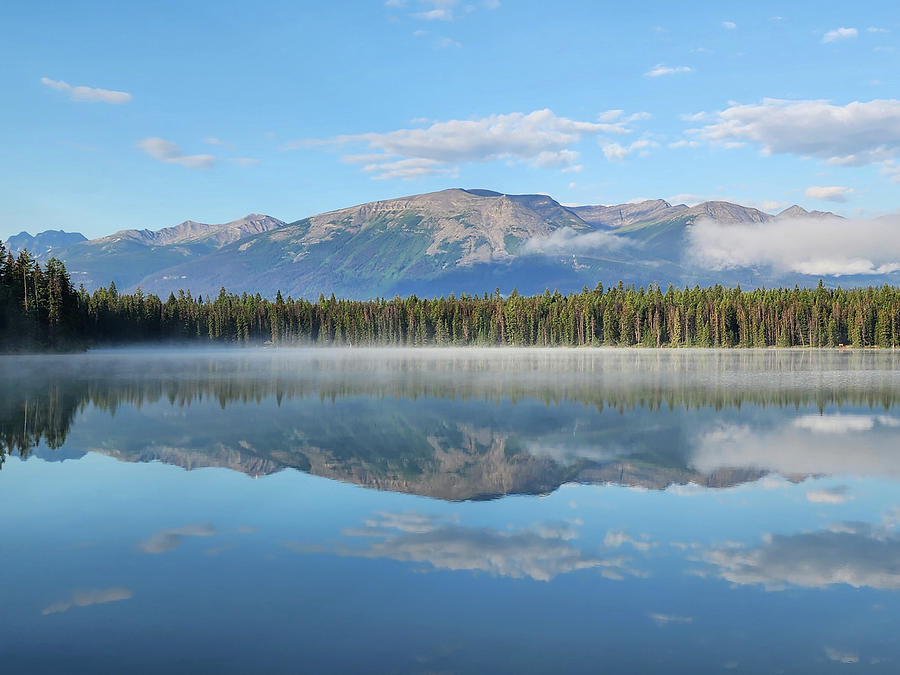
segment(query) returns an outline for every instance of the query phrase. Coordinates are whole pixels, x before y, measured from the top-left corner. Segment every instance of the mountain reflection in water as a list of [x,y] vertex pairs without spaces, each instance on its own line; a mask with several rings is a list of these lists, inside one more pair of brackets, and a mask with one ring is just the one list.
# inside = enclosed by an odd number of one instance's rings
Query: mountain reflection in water
[[50,460],[75,458],[84,452],[102,453],[129,462],[159,461],[190,469],[218,465],[257,477],[290,468],[378,489],[418,494],[446,500],[478,500],[518,493],[543,495],[566,483],[611,483],[653,489],[692,484],[714,488],[733,486],[776,473],[792,481],[829,474],[896,476],[900,473],[900,416],[893,412],[900,392],[897,352],[606,350],[474,350],[112,351],[73,356],[8,357],[1,359],[0,436],[4,452]]
[[0,358],[0,441],[6,461],[0,472],[0,562],[9,573],[0,578],[0,657],[5,672],[436,673],[713,673],[725,671],[761,673],[897,672],[900,574],[900,354],[892,351],[418,350],[106,351],[80,355]]

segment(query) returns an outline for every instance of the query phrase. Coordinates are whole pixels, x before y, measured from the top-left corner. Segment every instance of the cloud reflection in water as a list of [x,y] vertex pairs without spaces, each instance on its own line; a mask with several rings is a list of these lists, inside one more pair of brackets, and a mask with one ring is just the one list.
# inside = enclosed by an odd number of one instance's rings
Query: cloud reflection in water
[[[485,572],[491,575],[517,579],[528,578],[538,581],[549,581],[557,576],[578,570],[596,568],[605,577],[618,580],[628,576],[646,576],[642,572],[631,567],[627,556],[603,556],[587,554],[570,542],[579,536],[576,527],[569,522],[542,523],[526,529],[503,531],[482,527],[468,527],[424,514],[379,512],[364,521],[364,527],[344,531],[346,536],[368,540],[368,548],[340,547],[331,551],[343,556],[388,559],[405,562],[425,563],[439,570],[463,570]],[[287,547],[304,552],[312,550],[299,544],[287,543]]]

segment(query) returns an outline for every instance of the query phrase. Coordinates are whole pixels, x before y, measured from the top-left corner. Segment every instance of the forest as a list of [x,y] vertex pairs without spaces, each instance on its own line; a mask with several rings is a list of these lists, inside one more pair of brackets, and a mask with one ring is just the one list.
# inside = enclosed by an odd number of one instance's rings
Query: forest
[[823,286],[748,290],[718,286],[699,288],[603,286],[568,294],[548,291],[534,297],[511,294],[455,295],[433,299],[415,297],[366,300],[348,300],[321,296],[316,300],[284,298],[279,291],[273,300],[257,294],[220,292],[214,299],[180,291],[164,299],[140,291],[120,293],[114,285],[91,292],[75,287],[62,261],[50,259],[42,266],[25,250],[15,257],[0,244],[0,352],[76,351],[95,346],[150,342],[186,342],[240,345],[449,346],[613,346],[746,348],[761,347],[897,347],[900,343],[900,288],[890,286],[846,289]]

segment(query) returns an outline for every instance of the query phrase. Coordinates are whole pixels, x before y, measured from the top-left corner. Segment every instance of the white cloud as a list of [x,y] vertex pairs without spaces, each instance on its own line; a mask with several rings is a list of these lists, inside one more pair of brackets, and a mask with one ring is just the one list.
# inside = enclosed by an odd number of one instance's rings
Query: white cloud
[[194,524],[178,528],[167,529],[156,532],[139,544],[140,551],[150,554],[159,554],[175,550],[186,537],[208,537],[217,534],[212,524]]
[[[688,464],[698,472],[706,474],[736,466],[777,473],[784,476],[839,475],[868,476],[900,476],[900,454],[895,451],[898,439],[897,426],[898,418],[884,415],[874,415],[864,421],[847,424],[846,415],[824,415],[822,425],[814,431],[808,423],[788,422],[765,431],[745,425],[725,425],[701,432],[693,443]],[[847,447],[852,447],[854,452],[848,452]]]
[[692,140],[681,139],[681,140],[669,143],[668,147],[672,149],[699,147],[700,143]]
[[736,29],[737,25],[735,22],[729,21],[722,21],[722,26],[727,29],[730,30]]
[[[387,533],[393,530],[408,533],[416,533],[420,534],[430,532],[435,529],[436,518],[432,516],[411,511],[401,512],[375,511],[372,518],[365,519],[364,523],[368,531],[360,536],[369,536],[376,532]],[[351,532],[360,532],[356,530]]]
[[162,162],[176,164],[190,168],[209,168],[218,162],[219,158],[209,154],[185,155],[177,144],[158,137],[148,137],[138,142],[138,147],[151,157]]
[[67,600],[54,603],[42,610],[42,615],[49,615],[64,612],[74,607],[84,607],[98,604],[102,604],[129,599],[133,597],[133,593],[130,589],[121,587],[115,587],[111,588],[82,591],[75,591]]
[[790,272],[814,276],[881,275],[900,270],[900,216],[895,215],[876,219],[840,219],[835,217],[782,219],[761,223],[725,224],[706,219],[699,221],[688,228],[690,258],[709,269],[718,270],[766,266],[782,272]]
[[454,47],[455,48],[459,48],[462,46],[460,42],[447,37],[442,37],[437,40],[435,44],[438,48],[442,49]]
[[[365,527],[344,532],[345,536],[366,539],[367,548],[342,547],[333,552],[345,556],[389,559],[406,562],[427,564],[436,569],[477,571],[512,578],[528,578],[538,581],[549,581],[556,576],[583,569],[597,568],[607,578],[620,579],[625,575],[642,576],[641,572],[629,568],[627,558],[621,556],[599,557],[586,554],[570,542],[577,537],[577,531],[571,523],[544,523],[524,530],[500,531],[484,528],[474,528],[443,522],[432,516],[410,513],[394,514],[380,511],[364,523]],[[308,552],[310,548],[302,544],[287,544],[288,548]]]
[[664,626],[670,624],[689,624],[693,622],[693,617],[659,613],[653,612],[648,614],[650,619],[660,626]]
[[672,67],[661,64],[658,64],[644,74],[647,77],[657,77],[682,73],[687,73],[692,72],[692,68],[687,66],[678,66]]
[[833,661],[846,664],[854,664],[859,662],[859,656],[857,653],[826,646],[824,648],[826,657],[830,660]]
[[[629,240],[606,231],[597,230],[583,233],[569,227],[564,227],[553,231],[550,235],[543,237],[534,237],[526,241],[522,248],[523,254],[565,254],[582,253],[605,250],[617,250],[630,244]],[[535,453],[547,452],[546,448]]]
[[605,547],[615,549],[627,544],[640,551],[646,551],[655,546],[655,544],[649,540],[649,537],[643,536],[637,539],[622,531],[616,531],[610,530],[605,534],[604,543]]
[[233,145],[227,142],[215,137],[207,137],[203,139],[203,142],[207,144],[212,145],[233,149],[235,147]]
[[899,167],[895,161],[884,161],[882,165],[881,173],[890,178],[894,182],[900,183],[900,165]]
[[880,416],[853,414],[834,414],[832,415],[807,415],[797,418],[793,423],[794,427],[807,430],[814,433],[835,434],[844,434],[872,430],[879,423],[889,427],[896,427],[898,420],[888,416]]
[[68,94],[71,100],[75,101],[96,103],[99,102],[111,104],[123,104],[132,101],[132,95],[126,92],[102,89],[83,86],[73,86],[64,81],[53,80],[46,77],[41,77],[41,83],[55,90],[64,92]]
[[900,568],[896,562],[900,557],[900,537],[888,528],[855,522],[840,524],[827,530],[788,535],[770,535],[765,537],[762,544],[754,548],[722,548],[709,550],[702,554],[702,559],[716,568],[722,578],[739,585],[761,585],[768,590],[782,590],[789,587],[822,588],[843,583],[855,588],[867,587],[882,590],[900,590]]
[[463,161],[483,161],[495,159],[512,158],[531,160],[547,150],[560,150],[588,135],[604,133],[628,133],[623,122],[601,123],[585,122],[557,116],[548,109],[525,113],[499,114],[475,120],[455,120],[436,122],[425,128],[405,129],[384,133],[370,133],[337,137],[333,142],[340,144],[360,142],[391,155],[426,158],[444,162]]
[[841,27],[836,29],[830,30],[825,33],[822,38],[822,43],[827,43],[856,38],[858,35],[858,30],[854,28]]
[[846,484],[817,490],[811,490],[806,493],[806,497],[808,501],[813,503],[834,504],[842,504],[854,500],[853,496],[848,494],[848,488]]
[[[413,3],[402,0],[389,0],[384,4],[388,7],[399,8],[415,7],[417,11],[410,12],[410,17],[426,21],[452,21],[458,17],[459,13],[466,14],[476,11],[476,6],[472,4],[461,5],[459,0],[417,0]],[[481,4],[486,9],[490,10],[498,8],[500,4],[498,0],[487,0]]]
[[373,174],[374,180],[398,179],[411,180],[427,176],[438,175],[455,176],[459,173],[455,168],[449,167],[435,160],[415,158],[392,161],[382,161],[372,162],[364,166],[363,170]]
[[447,8],[436,8],[426,11],[415,13],[411,16],[425,20],[436,20],[451,21],[453,18],[453,13],[451,9]]
[[573,168],[579,156],[578,152],[573,150],[563,149],[564,150],[552,151],[549,150],[540,152],[534,159],[534,165],[542,168],[561,167]]
[[900,100],[889,99],[855,102],[840,106],[821,100],[790,101],[766,98],[759,104],[741,105],[735,104],[720,112],[715,122],[699,129],[692,129],[687,132],[713,143],[720,144],[751,142],[759,144],[765,154],[794,154],[802,157],[821,159],[836,165],[862,165],[882,162],[900,156]]
[[889,30],[884,28],[871,26],[867,28],[867,32],[872,33],[886,33],[890,32]]
[[641,156],[646,156],[652,148],[658,147],[658,143],[648,139],[640,139],[628,145],[623,145],[615,142],[605,143],[602,147],[605,157],[611,161],[619,161],[636,152]]
[[810,186],[805,191],[805,195],[812,199],[842,203],[847,202],[850,195],[855,191],[851,188],[840,186]]
[[[550,109],[524,113],[498,114],[471,120],[434,121],[424,127],[407,128],[388,132],[341,135],[330,139],[309,139],[289,142],[281,147],[285,150],[321,146],[366,148],[364,152],[344,154],[343,161],[355,162],[354,157],[361,155],[368,157],[365,169],[378,178],[394,177],[392,171],[402,171],[401,177],[453,172],[452,165],[467,162],[484,162],[502,160],[526,162],[541,167],[565,167],[574,165],[579,153],[570,147],[588,136],[630,134],[630,123],[646,118],[640,113],[625,117],[621,111],[609,111],[601,115],[602,121],[581,121],[555,115]],[[634,148],[649,147],[648,142]]]

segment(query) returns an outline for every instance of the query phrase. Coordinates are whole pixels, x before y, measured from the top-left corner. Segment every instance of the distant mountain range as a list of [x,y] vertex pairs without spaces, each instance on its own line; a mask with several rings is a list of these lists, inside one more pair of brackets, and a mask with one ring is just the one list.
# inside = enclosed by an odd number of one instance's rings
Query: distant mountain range
[[[780,274],[767,269],[707,270],[692,262],[687,241],[688,228],[701,218],[727,224],[838,217],[831,213],[807,211],[796,205],[775,215],[733,203],[712,201],[690,207],[656,200],[616,205],[564,206],[547,195],[510,195],[487,190],[450,189],[437,192],[368,203],[289,222],[256,213],[222,225],[189,221],[161,230],[125,230],[91,241],[80,234],[49,230],[32,236],[24,232],[6,242],[13,251],[27,248],[41,260],[54,255],[65,262],[74,282],[91,290],[114,281],[120,290],[141,289],[163,295],[182,289],[213,297],[221,287],[273,296],[278,289],[287,296],[316,298],[320,294],[359,298],[414,294],[431,296],[454,293],[510,292],[533,293],[556,289],[566,292],[601,283],[669,284],[815,284],[818,277]],[[826,279],[846,285],[881,283],[889,277],[878,277]]]
[[5,245],[14,252],[26,249],[38,258],[49,258],[66,248],[87,240],[82,233],[69,233],[62,230],[46,230],[33,236],[24,231],[9,238]]

